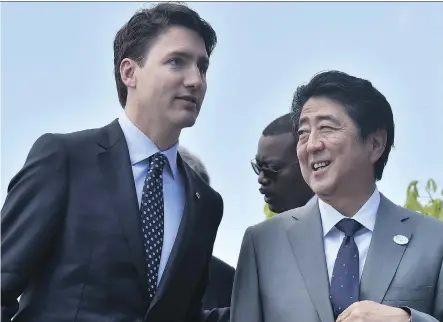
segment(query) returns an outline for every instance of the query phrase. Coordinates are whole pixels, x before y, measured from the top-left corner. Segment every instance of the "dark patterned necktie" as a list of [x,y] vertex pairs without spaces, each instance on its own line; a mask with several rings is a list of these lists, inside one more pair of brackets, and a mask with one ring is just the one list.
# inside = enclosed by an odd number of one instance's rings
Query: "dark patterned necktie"
[[359,295],[359,255],[358,248],[354,239],[354,234],[363,227],[361,224],[353,219],[343,219],[335,226],[345,234],[344,238],[338,253],[334,266],[330,289],[330,297],[335,317],[335,318],[354,302],[358,301]]
[[151,300],[154,296],[157,288],[158,273],[163,243],[164,225],[164,209],[163,186],[163,177],[162,172],[167,162],[167,158],[159,152],[157,152],[149,158],[149,170],[145,179],[143,188],[140,208],[142,224],[142,230],[144,239],[145,257],[148,268],[147,275],[149,286],[149,294]]

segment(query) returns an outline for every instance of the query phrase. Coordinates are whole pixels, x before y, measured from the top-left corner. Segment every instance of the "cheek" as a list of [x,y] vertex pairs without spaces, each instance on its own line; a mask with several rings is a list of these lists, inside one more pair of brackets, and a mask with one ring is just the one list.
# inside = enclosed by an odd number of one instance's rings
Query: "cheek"
[[310,172],[311,169],[310,168],[307,163],[303,162],[300,162],[299,167],[300,167],[300,171],[303,177],[307,176]]
[[205,95],[207,90],[207,84],[205,80],[204,81],[201,86],[198,90],[196,94],[200,96],[201,99],[200,100],[202,104],[204,97],[205,99]]
[[[327,149],[331,152],[341,152],[345,151],[348,147],[352,146],[347,138],[341,133],[339,134],[333,134],[327,137],[325,141],[325,145]],[[342,156],[342,153],[338,154]]]
[[299,162],[300,171],[303,173],[304,171],[306,174],[309,169],[308,168],[308,154],[304,145],[299,144],[296,151]]
[[306,149],[304,146],[304,145],[299,142],[297,145],[296,152],[297,156],[300,161],[300,162],[305,158],[307,154]]

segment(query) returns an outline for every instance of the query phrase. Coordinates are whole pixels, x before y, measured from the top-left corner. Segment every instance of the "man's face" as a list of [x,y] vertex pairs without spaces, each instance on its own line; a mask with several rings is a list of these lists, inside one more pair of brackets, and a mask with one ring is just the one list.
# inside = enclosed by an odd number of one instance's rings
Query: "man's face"
[[134,64],[134,82],[132,87],[128,86],[128,92],[131,90],[141,111],[150,117],[168,126],[180,129],[194,125],[202,104],[206,91],[206,74],[209,64],[209,60],[203,38],[193,30],[179,26],[172,26],[167,29],[156,38],[148,50],[146,60],[143,67]]
[[280,213],[290,209],[303,206],[313,194],[301,175],[296,155],[296,141],[292,133],[283,134],[267,136],[261,136],[259,140],[256,161],[258,166],[279,172],[275,173],[271,171],[260,171],[258,178],[260,186],[260,192],[264,195],[265,202],[268,203],[270,210],[276,213]]
[[374,153],[371,136],[363,142],[359,137],[358,129],[341,104],[326,98],[319,97],[309,99],[302,108],[299,126],[299,141],[297,147],[297,152],[303,177],[314,192],[320,196],[332,195],[338,191],[344,192],[357,184],[363,184],[372,174],[373,165],[378,158]]

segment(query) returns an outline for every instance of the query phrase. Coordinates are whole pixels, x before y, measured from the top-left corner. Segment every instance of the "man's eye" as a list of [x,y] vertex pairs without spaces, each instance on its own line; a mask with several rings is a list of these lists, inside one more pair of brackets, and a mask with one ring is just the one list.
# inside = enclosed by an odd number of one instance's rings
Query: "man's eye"
[[275,172],[279,171],[279,168],[274,166],[267,166],[269,167],[265,167],[263,168],[272,172]]
[[168,60],[168,64],[169,64],[173,66],[179,66],[182,62],[183,61],[179,58],[172,58]]

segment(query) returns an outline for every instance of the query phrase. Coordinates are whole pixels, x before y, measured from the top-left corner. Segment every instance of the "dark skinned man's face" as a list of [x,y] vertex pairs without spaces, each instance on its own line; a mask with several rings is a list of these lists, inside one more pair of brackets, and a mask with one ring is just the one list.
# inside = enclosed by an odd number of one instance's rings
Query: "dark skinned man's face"
[[259,140],[256,161],[259,166],[268,169],[279,171],[275,173],[265,170],[260,172],[258,179],[260,186],[260,191],[264,196],[265,202],[268,203],[270,210],[276,213],[280,213],[295,208],[303,206],[313,195],[311,190],[303,179],[297,159],[296,149],[297,143],[295,138],[292,133],[278,134],[280,135],[261,136]]

